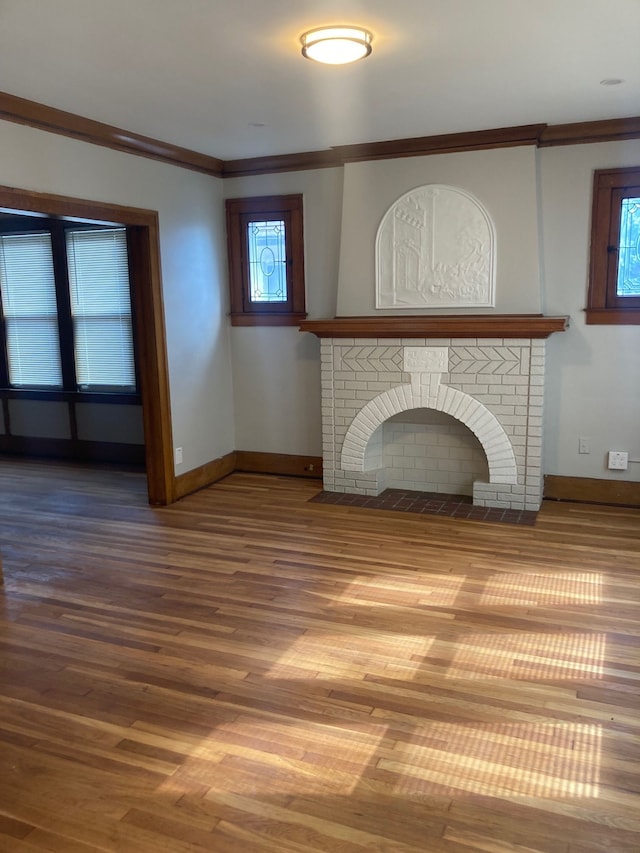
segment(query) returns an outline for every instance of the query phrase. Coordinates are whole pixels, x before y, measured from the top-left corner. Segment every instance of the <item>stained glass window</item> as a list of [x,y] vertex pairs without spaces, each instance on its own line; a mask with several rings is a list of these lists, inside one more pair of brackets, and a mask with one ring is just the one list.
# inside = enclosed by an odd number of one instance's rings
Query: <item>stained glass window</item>
[[594,175],[589,280],[586,313],[587,324],[615,324],[640,325],[640,167],[597,170]]
[[285,221],[279,220],[254,221],[248,222],[248,241],[250,292],[251,302],[265,303],[279,303],[287,301]]
[[227,231],[230,293],[230,316],[232,325],[296,325],[306,316],[305,307],[303,207],[302,194],[277,196],[261,196],[226,200]]
[[635,297],[640,296],[640,198],[624,198],[621,205],[620,234],[618,262],[617,295],[624,297]]

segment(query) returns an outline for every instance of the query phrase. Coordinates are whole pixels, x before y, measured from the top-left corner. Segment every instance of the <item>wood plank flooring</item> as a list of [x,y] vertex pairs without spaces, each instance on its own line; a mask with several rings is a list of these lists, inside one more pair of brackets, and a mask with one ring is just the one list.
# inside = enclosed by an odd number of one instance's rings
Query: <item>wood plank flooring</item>
[[147,507],[144,477],[136,473],[4,460],[0,464],[0,528],[5,584],[0,596],[0,851],[184,853],[188,851],[326,853],[638,853],[640,846],[640,510],[546,502],[533,528],[309,503],[321,485],[312,481],[239,473],[166,509]]

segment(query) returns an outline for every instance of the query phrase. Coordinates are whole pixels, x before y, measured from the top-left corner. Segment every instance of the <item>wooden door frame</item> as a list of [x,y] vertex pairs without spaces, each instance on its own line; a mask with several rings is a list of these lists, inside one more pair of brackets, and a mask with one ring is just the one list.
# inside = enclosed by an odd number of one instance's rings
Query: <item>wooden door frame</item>
[[176,500],[176,481],[173,463],[171,418],[161,273],[158,212],[154,211],[0,186],[0,207],[18,211],[37,212],[59,217],[75,217],[125,225],[128,229],[131,272],[131,289],[133,306],[136,316],[136,342],[144,427],[146,471],[149,503],[153,505],[166,505]]

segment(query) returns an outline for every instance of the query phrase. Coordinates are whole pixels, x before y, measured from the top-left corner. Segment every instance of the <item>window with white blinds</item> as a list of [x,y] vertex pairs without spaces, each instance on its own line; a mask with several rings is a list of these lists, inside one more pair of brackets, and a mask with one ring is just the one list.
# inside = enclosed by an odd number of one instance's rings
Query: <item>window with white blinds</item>
[[29,233],[21,234],[0,235],[0,286],[6,341],[7,365],[10,385],[19,388],[62,388],[62,378],[55,282],[50,233]]
[[1,315],[4,345],[0,334],[0,387],[31,391],[96,392],[106,394],[135,394],[137,390],[126,228],[83,224],[43,219],[42,229],[39,223],[21,228],[17,215],[0,222],[0,295]]
[[73,323],[76,381],[79,390],[101,390],[130,391],[135,389],[135,368],[133,348],[131,306],[128,268],[126,228],[107,230],[66,230],[66,241],[70,299]]

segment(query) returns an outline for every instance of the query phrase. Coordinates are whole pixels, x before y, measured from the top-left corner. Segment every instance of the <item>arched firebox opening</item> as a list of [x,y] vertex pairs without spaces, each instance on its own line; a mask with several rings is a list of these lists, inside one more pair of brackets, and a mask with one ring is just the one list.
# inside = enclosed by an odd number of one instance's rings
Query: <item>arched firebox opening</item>
[[474,481],[489,482],[489,468],[487,458],[481,443],[468,427],[448,414],[431,409],[418,408],[392,416],[378,428],[382,442],[382,461],[385,473],[386,488],[431,492],[446,495],[459,495],[472,496]]
[[474,434],[484,451],[488,468],[488,481],[474,481],[472,494],[488,486],[502,484],[517,485],[518,481],[515,455],[509,438],[498,420],[486,406],[466,393],[445,385],[435,384],[431,387],[425,385],[418,388],[412,384],[394,387],[374,397],[360,410],[349,426],[343,443],[340,463],[342,470],[374,474],[377,490],[386,488],[384,432],[383,425],[402,413],[425,408],[450,416],[465,426]]

